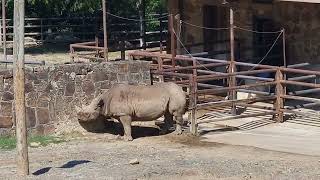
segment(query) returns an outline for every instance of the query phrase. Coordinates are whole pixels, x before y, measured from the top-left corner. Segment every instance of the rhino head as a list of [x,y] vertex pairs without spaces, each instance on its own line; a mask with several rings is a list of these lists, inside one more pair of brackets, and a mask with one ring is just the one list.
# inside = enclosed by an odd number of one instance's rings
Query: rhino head
[[92,121],[97,120],[97,119],[101,113],[101,112],[103,105],[104,104],[102,99],[98,97],[92,101],[90,105],[86,106],[82,106],[81,108],[76,106],[75,108],[77,116],[79,122],[88,122]]

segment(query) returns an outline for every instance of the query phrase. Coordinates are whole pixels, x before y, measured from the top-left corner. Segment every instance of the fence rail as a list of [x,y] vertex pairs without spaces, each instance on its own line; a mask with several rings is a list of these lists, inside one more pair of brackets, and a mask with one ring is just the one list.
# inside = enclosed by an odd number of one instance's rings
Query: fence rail
[[[29,38],[28,41],[35,43],[70,43],[90,41],[94,40],[97,35],[101,40],[103,35],[102,30],[102,17],[74,17],[70,18],[25,18],[25,36]],[[131,48],[140,47],[144,46],[153,47],[157,45],[161,42],[165,43],[166,39],[167,29],[166,24],[169,20],[165,19],[157,19],[165,14],[152,14],[147,18],[156,20],[154,21],[145,23],[139,22],[127,22],[123,20],[112,17],[108,17],[108,33],[110,38],[108,44],[111,50],[120,50],[122,41],[125,41],[125,48]],[[6,30],[7,28],[6,36],[8,44],[13,42],[13,19],[6,19]],[[140,18],[136,16],[130,16],[130,18]],[[142,29],[145,33],[141,33]]]

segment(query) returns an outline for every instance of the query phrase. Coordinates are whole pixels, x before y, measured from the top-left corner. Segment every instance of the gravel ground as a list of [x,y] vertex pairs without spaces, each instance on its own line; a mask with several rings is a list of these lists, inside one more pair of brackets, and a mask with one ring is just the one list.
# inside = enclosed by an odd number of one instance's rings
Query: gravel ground
[[[115,140],[114,136],[108,135],[90,136],[60,144],[52,145],[45,147],[30,149],[30,168],[32,173],[27,179],[128,179],[236,179],[295,179],[299,180],[306,179],[320,179],[320,157],[315,157],[262,150],[256,148],[210,143],[203,143],[197,138],[192,137],[188,135],[176,136],[170,134],[162,136],[144,137],[136,139],[132,142],[124,142],[120,140]],[[2,151],[0,154],[0,171],[1,175],[0,179],[20,179],[15,176],[16,172],[15,159],[15,151]],[[139,164],[131,165],[130,161],[135,159],[139,160]]]

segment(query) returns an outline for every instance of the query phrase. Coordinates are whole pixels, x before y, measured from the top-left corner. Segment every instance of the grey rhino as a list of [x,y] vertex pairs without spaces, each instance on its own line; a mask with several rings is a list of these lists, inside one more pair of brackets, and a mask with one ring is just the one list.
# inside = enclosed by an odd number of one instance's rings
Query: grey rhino
[[182,126],[183,120],[182,116],[186,113],[186,94],[181,87],[174,83],[159,83],[154,85],[136,85],[118,84],[96,98],[87,106],[81,108],[77,108],[77,115],[79,122],[85,122],[94,120],[100,115],[110,118],[116,119],[123,125],[124,131],[124,140],[131,141],[133,140],[131,133],[131,121],[150,121],[155,120],[163,116],[165,117],[165,127],[168,128],[172,123],[173,117],[175,117],[176,125],[175,134],[182,134]]

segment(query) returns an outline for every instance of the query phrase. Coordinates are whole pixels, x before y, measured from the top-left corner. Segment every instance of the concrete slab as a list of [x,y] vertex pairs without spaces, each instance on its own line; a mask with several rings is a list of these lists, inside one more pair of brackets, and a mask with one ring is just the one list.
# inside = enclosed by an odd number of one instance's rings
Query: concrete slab
[[298,128],[291,124],[289,127],[286,123],[284,124],[270,124],[265,126],[250,130],[240,130],[225,132],[209,132],[201,136],[205,138],[201,141],[222,143],[234,145],[239,145],[250,146],[269,150],[300,154],[309,155],[320,156],[320,129],[312,129],[308,128],[304,129],[300,124]]

